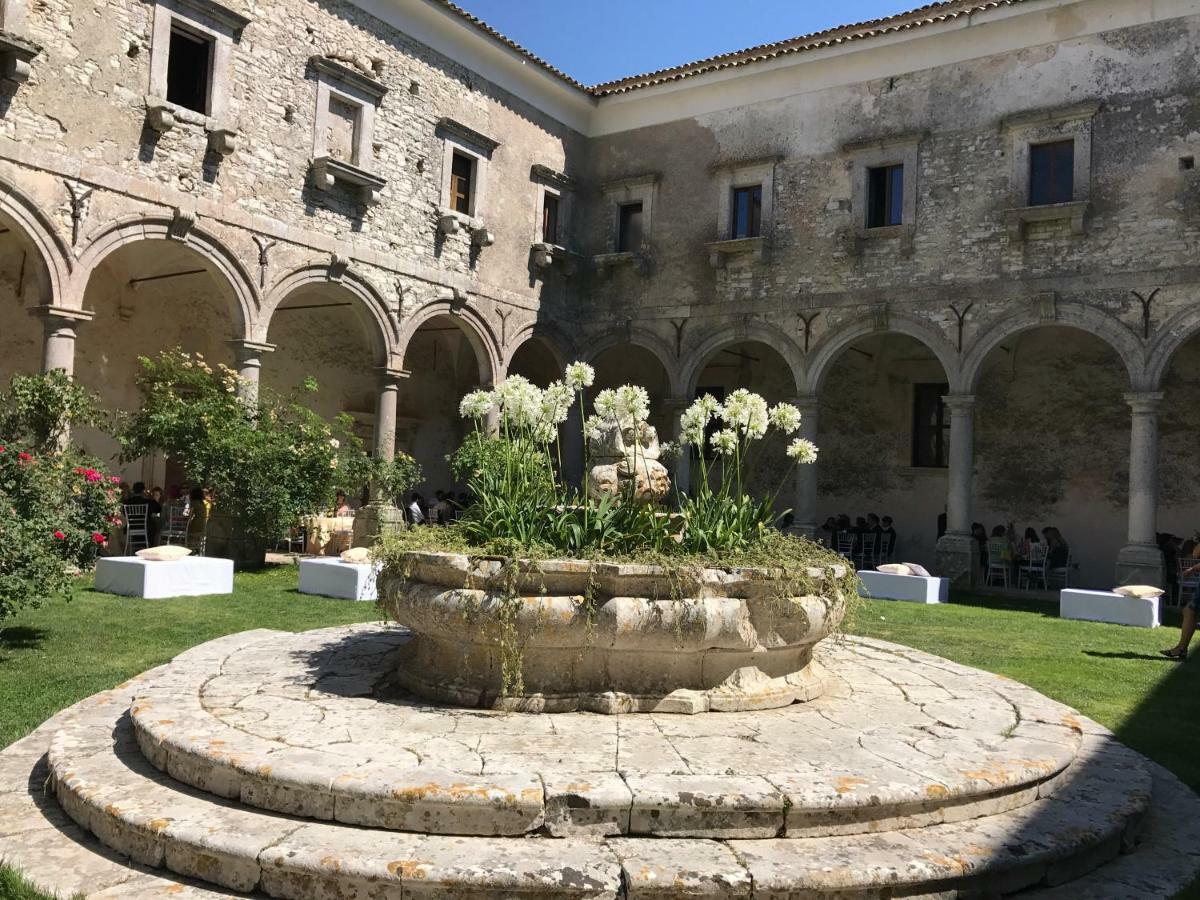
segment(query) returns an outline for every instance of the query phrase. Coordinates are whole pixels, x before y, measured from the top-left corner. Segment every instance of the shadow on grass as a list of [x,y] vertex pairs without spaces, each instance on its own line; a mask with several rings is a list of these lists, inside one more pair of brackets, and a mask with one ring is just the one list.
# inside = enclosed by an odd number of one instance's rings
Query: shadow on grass
[[1091,657],[1132,660],[1146,660],[1164,663],[1165,664],[1176,664],[1178,663],[1162,655],[1147,654],[1130,651],[1118,652],[1110,652],[1087,650],[1082,650],[1083,654]]
[[26,626],[12,626],[0,630],[0,662],[5,658],[4,651],[14,651],[35,649],[40,647],[49,638],[49,632],[41,628]]
[[1035,614],[1050,618],[1058,618],[1058,601],[1038,598],[1030,598],[993,594],[983,594],[952,591],[950,599],[952,604],[994,610],[1012,611]]

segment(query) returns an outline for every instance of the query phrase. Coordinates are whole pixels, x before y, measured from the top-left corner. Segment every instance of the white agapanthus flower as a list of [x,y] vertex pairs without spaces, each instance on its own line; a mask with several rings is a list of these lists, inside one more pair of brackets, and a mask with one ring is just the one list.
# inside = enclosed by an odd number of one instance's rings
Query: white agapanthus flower
[[513,426],[520,428],[533,428],[541,420],[543,403],[542,391],[522,376],[514,375],[508,377],[497,386],[494,393],[503,417]]
[[752,439],[759,439],[765,435],[769,422],[768,404],[761,396],[744,389],[738,389],[731,393],[722,406],[719,415],[727,426]]
[[576,361],[567,366],[565,372],[565,382],[575,393],[585,388],[593,385],[595,377],[595,371],[593,367],[581,361]]
[[801,413],[797,407],[788,403],[780,403],[770,410],[770,423],[773,427],[786,434],[791,434],[798,430],[801,424]]
[[583,424],[584,432],[588,439],[592,441],[600,441],[603,435],[602,432],[603,419],[598,415],[594,415],[587,418]]
[[618,412],[622,426],[631,426],[647,420],[650,410],[650,402],[648,393],[644,387],[632,385],[623,385],[617,389],[618,405]]
[[738,434],[733,430],[727,428],[713,434],[710,440],[713,449],[720,455],[731,455],[736,451],[738,443]]
[[789,458],[800,464],[811,464],[816,462],[818,451],[817,446],[811,441],[801,438],[796,438],[791,442],[786,451]]
[[574,399],[574,392],[565,382],[557,381],[550,384],[542,393],[542,418],[545,423],[556,426],[566,421]]
[[606,389],[599,392],[595,398],[593,404],[596,414],[600,419],[616,421],[619,417],[617,392],[613,389]]
[[475,390],[465,395],[460,402],[459,410],[461,417],[477,420],[485,418],[493,409],[495,405],[495,399],[491,391],[483,390]]

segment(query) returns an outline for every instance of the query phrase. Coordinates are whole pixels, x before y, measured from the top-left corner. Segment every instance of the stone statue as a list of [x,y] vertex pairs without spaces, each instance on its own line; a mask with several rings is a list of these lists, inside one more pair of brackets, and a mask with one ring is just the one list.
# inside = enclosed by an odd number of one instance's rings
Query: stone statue
[[587,490],[590,497],[598,499],[606,495],[620,497],[632,484],[633,499],[639,503],[661,502],[670,491],[670,480],[666,467],[659,461],[660,449],[656,428],[642,421],[636,425],[623,428],[615,423],[606,423],[600,426],[600,437],[592,443],[592,466],[587,479]]

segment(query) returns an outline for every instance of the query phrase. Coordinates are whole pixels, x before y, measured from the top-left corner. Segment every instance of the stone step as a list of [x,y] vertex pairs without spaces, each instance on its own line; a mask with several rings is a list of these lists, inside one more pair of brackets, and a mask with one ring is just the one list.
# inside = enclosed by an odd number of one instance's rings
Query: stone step
[[803,896],[884,896],[985,889],[992,894],[1069,881],[1132,848],[1149,799],[1151,781],[1139,757],[1103,735],[1087,735],[1078,762],[1047,786],[1047,795],[1020,809],[964,822],[864,835],[729,841],[661,838],[556,839],[543,836],[510,838],[456,837],[385,831],[314,822],[253,810],[180,785],[150,765],[138,750],[129,719],[110,698],[96,705],[78,707],[62,719],[49,749],[51,783],[66,813],[111,849],[137,862],[241,892],[258,890],[278,898],[372,897],[565,898],[710,896],[776,898]]
[[[574,713],[537,716],[430,707],[424,703],[378,695],[405,637],[394,630],[369,626],[266,636],[252,644],[232,646],[219,663],[206,645],[181,655],[139,693],[130,711],[138,743],[150,763],[184,784],[252,807],[320,820],[434,834],[515,836],[545,829],[556,837],[613,835],[736,839],[857,834],[958,821],[1015,809],[1037,799],[1041,786],[1071,765],[1081,741],[1069,708],[978,671],[943,669],[882,652],[883,645],[851,641],[829,654],[832,684],[827,696],[802,707],[759,712],[617,718]],[[859,689],[835,674],[848,667],[863,684]]]

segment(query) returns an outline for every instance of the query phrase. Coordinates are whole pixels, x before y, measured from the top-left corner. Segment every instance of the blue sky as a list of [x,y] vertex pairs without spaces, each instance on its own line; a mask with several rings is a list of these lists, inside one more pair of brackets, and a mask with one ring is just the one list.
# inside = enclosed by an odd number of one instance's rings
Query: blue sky
[[843,24],[872,19],[921,6],[930,0],[725,0],[507,0],[455,0],[459,4],[523,46],[585,84],[593,84]]

